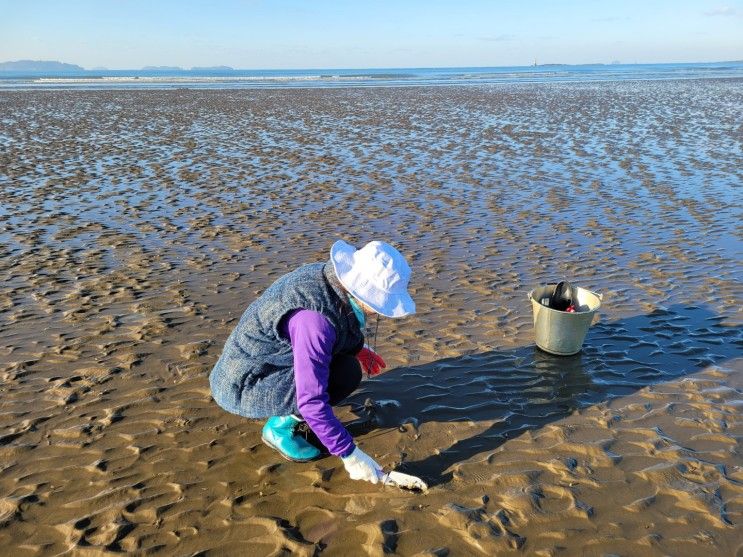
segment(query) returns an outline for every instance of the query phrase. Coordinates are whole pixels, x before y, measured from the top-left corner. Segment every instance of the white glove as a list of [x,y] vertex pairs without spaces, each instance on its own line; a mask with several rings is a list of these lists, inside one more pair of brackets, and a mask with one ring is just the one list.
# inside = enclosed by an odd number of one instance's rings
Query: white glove
[[379,479],[383,475],[381,466],[359,448],[355,447],[354,451],[349,455],[342,458],[343,464],[351,479],[368,481],[374,484],[378,483]]

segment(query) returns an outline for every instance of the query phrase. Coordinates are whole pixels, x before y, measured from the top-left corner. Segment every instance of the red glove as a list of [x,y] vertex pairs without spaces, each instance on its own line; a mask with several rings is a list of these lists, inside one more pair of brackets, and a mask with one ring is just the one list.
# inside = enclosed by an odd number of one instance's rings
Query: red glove
[[357,359],[361,365],[363,371],[372,376],[380,373],[382,369],[386,368],[386,364],[382,358],[375,352],[372,349],[365,345],[356,356]]

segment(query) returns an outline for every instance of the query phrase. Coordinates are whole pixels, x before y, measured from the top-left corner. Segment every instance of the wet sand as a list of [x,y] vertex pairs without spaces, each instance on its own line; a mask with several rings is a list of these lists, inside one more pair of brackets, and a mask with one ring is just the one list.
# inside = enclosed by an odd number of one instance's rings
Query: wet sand
[[[182,555],[518,555],[740,555],[743,550],[743,418],[743,350],[740,108],[743,104],[743,81],[731,80],[315,90],[2,92],[0,99],[0,546],[11,555],[92,555],[120,551]],[[278,276],[305,262],[323,260],[336,237],[358,244],[381,237],[397,245],[412,263],[416,317],[380,323],[378,348],[391,371],[365,383],[339,411],[363,447],[383,464],[424,476],[433,487],[422,495],[350,481],[336,457],[305,464],[287,463],[260,442],[260,424],[224,413],[210,398],[207,376],[243,309]],[[551,357],[533,348],[529,288],[565,277],[604,294],[604,306],[580,356]]]

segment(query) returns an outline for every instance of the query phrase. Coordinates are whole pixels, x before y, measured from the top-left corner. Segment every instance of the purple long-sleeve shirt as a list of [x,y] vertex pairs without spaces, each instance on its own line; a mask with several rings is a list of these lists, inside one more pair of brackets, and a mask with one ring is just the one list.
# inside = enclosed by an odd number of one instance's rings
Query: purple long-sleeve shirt
[[299,412],[312,430],[331,454],[343,457],[351,453],[355,447],[354,440],[334,414],[330,405],[328,392],[329,368],[336,336],[336,331],[329,321],[321,313],[305,309],[293,310],[283,321],[280,332],[290,340],[292,346],[297,399]]

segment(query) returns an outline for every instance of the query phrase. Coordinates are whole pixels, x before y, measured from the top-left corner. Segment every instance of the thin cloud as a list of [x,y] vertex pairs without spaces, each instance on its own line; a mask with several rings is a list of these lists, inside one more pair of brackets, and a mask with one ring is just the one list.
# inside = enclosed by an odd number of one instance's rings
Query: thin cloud
[[614,22],[627,21],[629,20],[629,17],[608,16],[610,17],[594,18],[590,21],[595,22],[605,22],[610,23]]
[[514,35],[506,34],[501,35],[489,36],[478,37],[478,40],[490,42],[501,42],[514,40],[516,38]]
[[704,16],[723,16],[728,17],[736,15],[736,10],[729,6],[725,6],[721,7],[718,7],[708,11],[704,12]]

